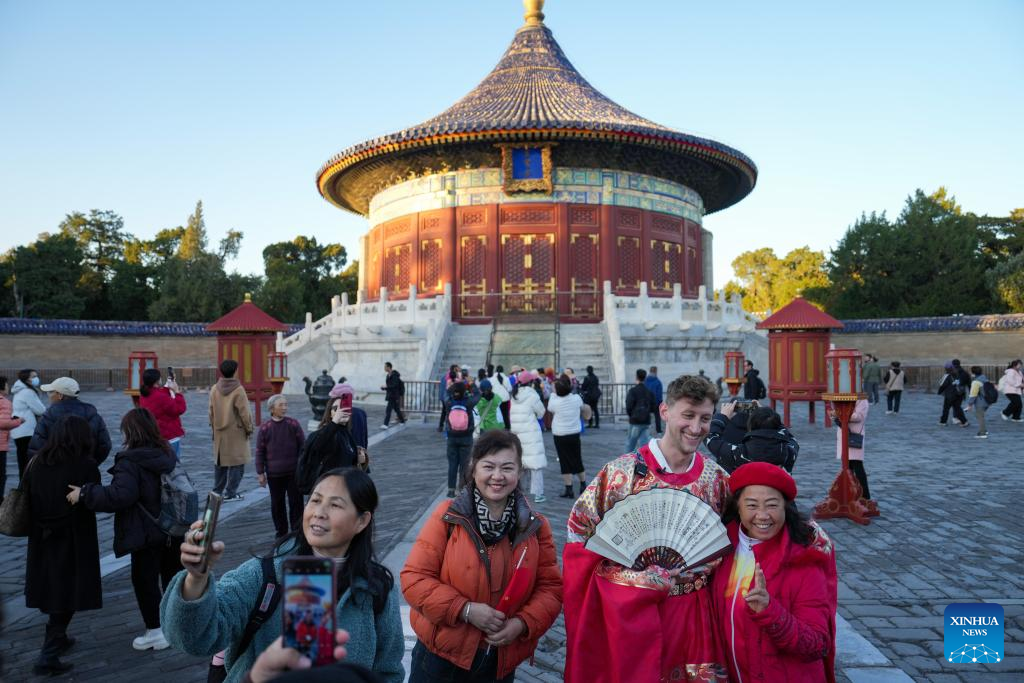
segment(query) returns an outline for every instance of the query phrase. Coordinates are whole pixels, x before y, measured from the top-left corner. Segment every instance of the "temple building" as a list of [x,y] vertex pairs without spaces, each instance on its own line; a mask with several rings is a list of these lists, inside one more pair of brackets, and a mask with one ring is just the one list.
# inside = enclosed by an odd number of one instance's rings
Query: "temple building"
[[[574,338],[601,338],[608,375],[623,377],[630,354],[623,341],[638,323],[646,351],[679,351],[669,340],[680,332],[698,336],[725,326],[737,338],[688,345],[708,352],[705,358],[673,355],[668,364],[687,370],[699,360],[714,377],[721,372],[711,357],[743,344],[755,321],[712,297],[712,236],[702,225],[704,216],[736,204],[754,189],[758,170],[746,155],[719,142],[683,133],[628,111],[592,87],[569,61],[544,22],[543,0],[525,0],[525,22],[493,70],[467,95],[436,117],[400,131],[351,146],[331,158],[316,174],[319,193],[337,207],[368,217],[369,231],[362,237],[358,302],[336,301],[329,319],[310,324],[283,347],[308,344],[317,336],[332,335],[333,354],[320,362],[349,366],[389,352],[385,340],[407,344],[417,378],[428,379],[448,351],[449,324],[464,328],[459,338],[476,335],[488,354],[469,363],[509,359],[552,345],[544,363],[564,365],[574,351],[560,348],[558,325],[573,324]],[[550,344],[541,340],[549,323],[556,329]],[[444,334],[437,349],[425,334]],[[578,350],[583,361],[599,349]],[[678,325],[675,330],[654,330],[665,323]],[[649,340],[664,336],[666,349]],[[531,335],[515,325],[533,324]]]

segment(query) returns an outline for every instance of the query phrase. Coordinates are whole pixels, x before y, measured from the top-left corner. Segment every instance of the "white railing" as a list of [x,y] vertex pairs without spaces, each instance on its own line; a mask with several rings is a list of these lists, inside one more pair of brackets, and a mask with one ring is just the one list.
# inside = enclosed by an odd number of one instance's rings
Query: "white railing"
[[641,282],[639,296],[620,296],[612,294],[610,281],[604,282],[604,313],[609,329],[609,336],[614,339],[618,336],[619,327],[623,324],[641,324],[648,330],[660,324],[678,324],[680,331],[687,331],[698,324],[708,331],[713,331],[723,327],[725,332],[753,332],[758,319],[743,309],[740,296],[728,301],[722,293],[714,299],[708,299],[705,286],[699,286],[697,300],[682,298],[680,284],[674,284],[672,297],[652,297],[648,295],[647,283]]

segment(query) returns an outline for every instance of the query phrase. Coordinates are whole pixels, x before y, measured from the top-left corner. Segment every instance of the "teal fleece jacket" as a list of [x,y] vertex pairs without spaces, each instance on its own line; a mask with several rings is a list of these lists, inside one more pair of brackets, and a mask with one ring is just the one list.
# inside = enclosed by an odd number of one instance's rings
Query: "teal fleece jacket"
[[[179,571],[163,595],[160,617],[164,635],[172,646],[192,655],[210,656],[237,643],[241,638],[257,595],[262,590],[262,574],[259,559],[251,559],[218,579],[211,573],[207,591],[196,601],[186,601],[182,596],[182,585],[187,572]],[[374,614],[372,597],[364,580],[358,578],[356,583],[342,594],[336,608],[336,626],[349,632],[346,661],[366,666],[388,683],[401,683],[404,679],[403,655],[404,643],[396,581],[380,614]],[[247,650],[236,658],[225,661],[228,671],[226,683],[240,683],[258,656],[281,634],[282,617],[280,603],[272,616],[256,634]],[[282,557],[274,562],[280,582]]]

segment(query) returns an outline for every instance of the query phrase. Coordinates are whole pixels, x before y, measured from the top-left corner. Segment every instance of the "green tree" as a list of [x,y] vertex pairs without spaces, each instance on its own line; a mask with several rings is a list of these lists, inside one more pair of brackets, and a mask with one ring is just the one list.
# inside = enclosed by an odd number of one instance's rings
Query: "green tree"
[[1010,313],[1024,313],[1024,251],[1000,262],[986,273],[986,282],[995,300],[1004,306]]
[[778,267],[778,258],[772,248],[766,247],[742,253],[733,260],[732,265],[733,270],[738,280],[738,287],[734,287],[727,291],[731,294],[738,290],[744,299],[744,308],[749,311],[756,312],[763,312],[773,307],[772,295],[774,274]]
[[986,261],[982,253],[983,233],[979,231],[977,216],[964,213],[943,187],[929,197],[919,190],[909,197],[899,217],[891,223],[884,214],[863,215],[847,232],[832,252],[828,265],[829,288],[815,290],[813,298],[826,306],[831,314],[841,317],[899,317],[981,313],[991,310],[992,300],[985,279]]
[[736,294],[743,296],[744,309],[756,313],[764,313],[770,310],[777,310],[805,291],[827,286],[828,280],[825,270],[825,257],[823,252],[815,251],[806,246],[792,250],[780,259],[770,247],[741,253],[732,264],[739,281],[729,281],[725,288],[726,294],[731,297]]
[[65,234],[43,234],[32,244],[18,247],[4,256],[3,264],[4,308],[16,317],[79,319],[86,307],[86,297],[78,286],[85,270],[83,266],[84,253],[75,238]]
[[207,253],[207,236],[202,201],[198,200],[192,215],[188,218],[186,227],[182,230],[177,253],[178,258],[186,260],[196,259]]
[[322,317],[330,311],[330,302],[332,297],[341,293],[350,283],[352,275],[342,271],[347,261],[346,249],[340,244],[319,244],[314,237],[297,236],[293,240],[269,245],[263,251],[265,271],[265,281],[256,298],[256,302],[269,313],[284,321],[302,321],[306,312],[311,312],[314,318]]
[[83,316],[92,319],[109,319],[112,307],[109,288],[115,264],[123,259],[125,242],[135,238],[125,232],[122,217],[112,211],[92,209],[88,215],[79,212],[68,214],[59,226],[61,233],[74,239],[82,249],[84,256],[84,267],[78,287],[86,298],[86,307]]

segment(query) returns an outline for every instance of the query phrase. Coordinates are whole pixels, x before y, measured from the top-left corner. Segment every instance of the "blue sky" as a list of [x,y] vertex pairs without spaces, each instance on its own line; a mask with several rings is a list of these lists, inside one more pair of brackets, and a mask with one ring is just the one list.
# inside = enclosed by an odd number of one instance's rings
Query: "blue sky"
[[[262,273],[262,247],[301,234],[343,243],[355,259],[366,221],[328,205],[316,192],[314,174],[330,156],[353,143],[415,124],[440,112],[470,90],[495,65],[523,19],[519,0],[272,2],[92,2],[0,0],[0,250],[29,241],[75,210],[110,209],[123,215],[128,230],[143,238],[185,222],[197,199],[203,199],[211,242],[233,228],[246,233],[235,270]],[[797,246],[829,250],[863,210],[898,213],[908,193],[946,185],[968,211],[1003,215],[1024,201],[1024,2],[732,2],[548,0],[545,20],[572,61],[590,82],[618,103],[654,121],[732,145],[752,158],[760,169],[759,185],[742,203],[704,219],[715,235],[715,285],[725,285],[733,257],[745,250],[771,245],[780,255]]]

